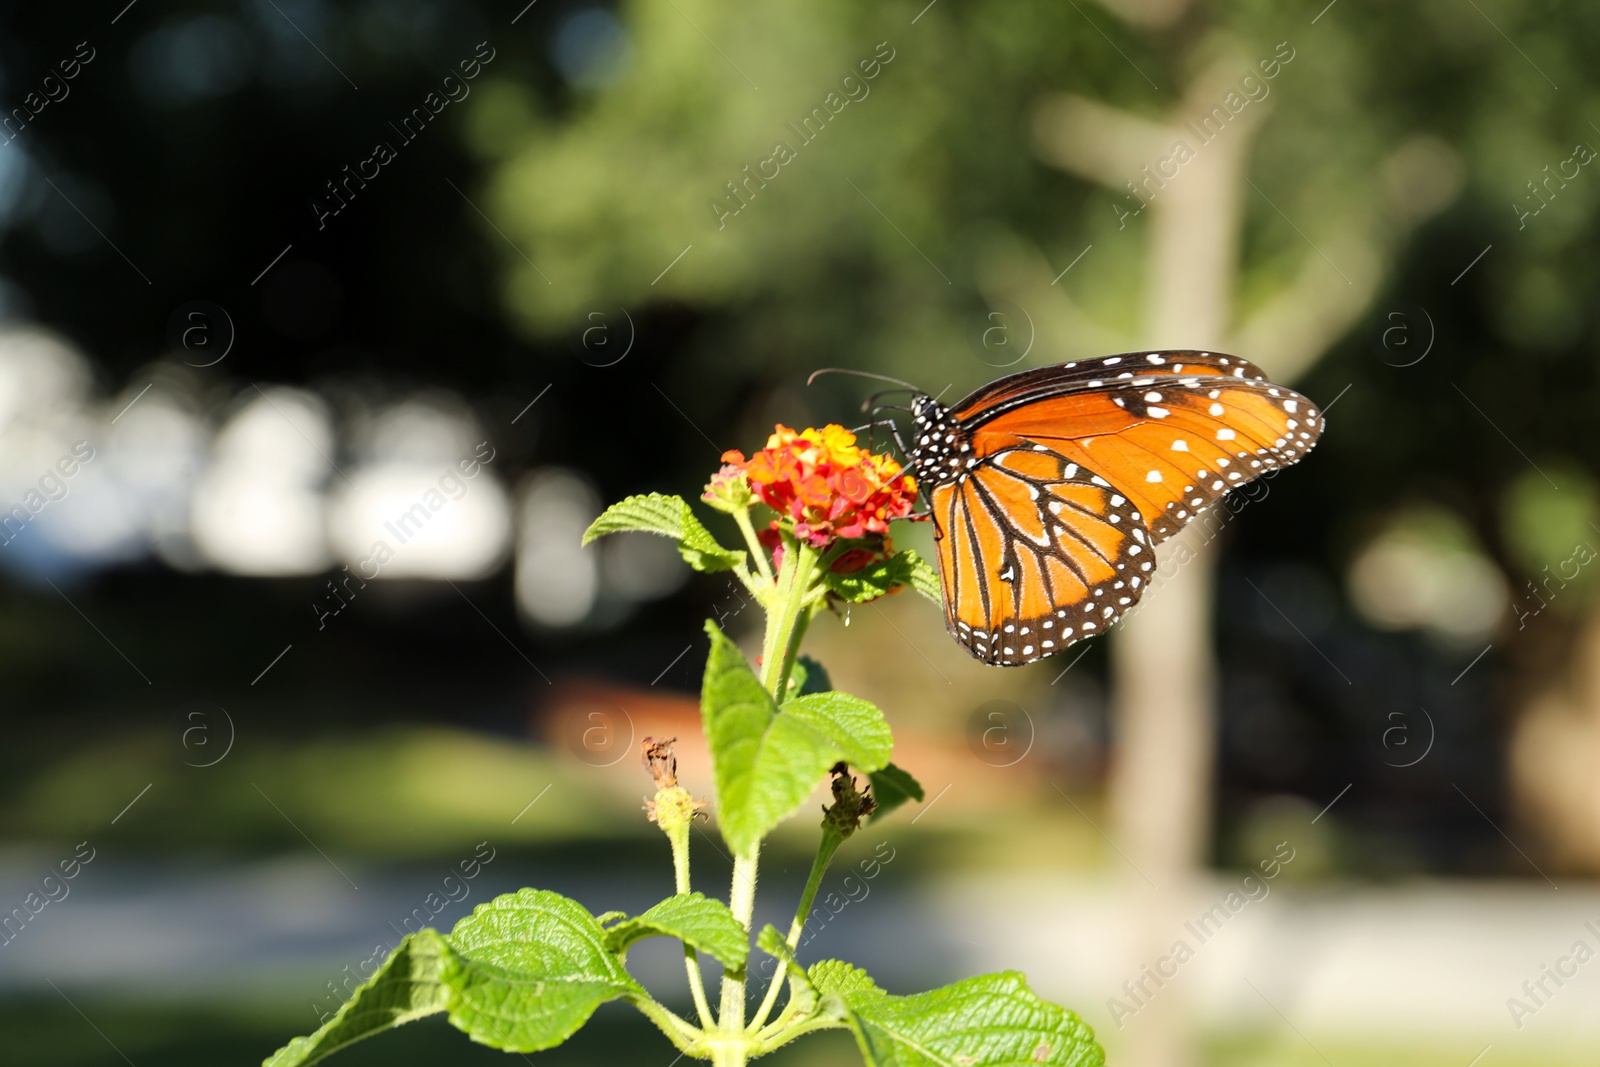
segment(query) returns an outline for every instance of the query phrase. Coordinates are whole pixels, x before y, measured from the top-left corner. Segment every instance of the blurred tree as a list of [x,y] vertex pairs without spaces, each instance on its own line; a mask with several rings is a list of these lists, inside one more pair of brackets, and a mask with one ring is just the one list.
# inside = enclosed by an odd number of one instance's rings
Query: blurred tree
[[[1046,160],[1114,191],[1119,231],[1134,218],[1144,244],[1142,322],[1106,348],[1186,348],[1240,353],[1261,364],[1275,381],[1293,383],[1360,318],[1413,227],[1452,200],[1459,187],[1455,154],[1437,138],[1398,128],[1349,142],[1347,126],[1311,125],[1328,144],[1294,146],[1338,157],[1349,183],[1337,189],[1303,179],[1285,189],[1271,161],[1282,140],[1305,138],[1307,125],[1273,127],[1255,170],[1294,209],[1291,217],[1248,175],[1275,91],[1338,66],[1297,31],[1275,44],[1263,38],[1249,11],[1205,9],[1182,0],[1105,4],[1136,32],[1165,39],[1163,80],[1183,83],[1154,119],[1139,104],[1112,106],[1071,93],[1047,97],[1035,111],[1035,131]],[[1133,886],[1148,893],[1136,962],[1164,953],[1193,896],[1192,877],[1208,855],[1216,719],[1213,651],[1215,531],[1197,523],[1167,550],[1184,564],[1113,636],[1113,733],[1117,744],[1108,791],[1118,841],[1145,878]],[[1128,1037],[1127,1062],[1144,1067],[1190,1063],[1196,1046],[1186,1029],[1182,998],[1170,995],[1153,1004]],[[1006,296],[1035,304],[1048,299],[1062,320],[1086,318],[1063,290],[1027,286],[1021,271]],[[1275,231],[1255,255],[1243,256],[1247,212]],[[1318,200],[1315,215],[1299,209],[1314,183]],[[1390,183],[1370,180],[1387,169]],[[1292,220],[1306,218],[1309,234]]]

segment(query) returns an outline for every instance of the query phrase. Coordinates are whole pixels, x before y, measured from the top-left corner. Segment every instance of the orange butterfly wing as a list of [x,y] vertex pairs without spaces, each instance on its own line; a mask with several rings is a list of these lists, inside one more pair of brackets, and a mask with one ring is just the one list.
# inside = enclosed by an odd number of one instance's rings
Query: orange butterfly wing
[[[971,427],[972,448],[982,456],[1019,438],[1048,445],[1067,459],[1093,469],[1138,505],[1158,545],[1233,488],[1298,460],[1314,445],[1323,425],[1319,410],[1301,394],[1272,384],[1256,366],[1236,357],[1196,352],[1155,352],[1106,357],[1011,376],[979,391],[953,410],[956,417]],[[1058,373],[1068,367],[1078,370],[1071,385],[1063,386]]]
[[991,664],[1016,665],[1051,655],[1077,640],[1103,631],[1136,601],[1148,578],[1153,558],[1138,508],[1092,471],[1043,446],[1019,442],[990,455],[967,476],[936,486],[930,494],[948,629],[976,657]]
[[1313,446],[1323,426],[1320,412],[1305,396],[1272,384],[1255,365],[1234,356],[1185,351],[1122,354],[1021,372],[985,386],[947,413],[961,433],[932,442],[936,478],[928,478],[949,632],[978,659],[1009,666],[1041,659],[1080,639],[1102,633],[1136,603],[1148,585],[1154,546],[1177,532],[1229,490],[1298,460]]

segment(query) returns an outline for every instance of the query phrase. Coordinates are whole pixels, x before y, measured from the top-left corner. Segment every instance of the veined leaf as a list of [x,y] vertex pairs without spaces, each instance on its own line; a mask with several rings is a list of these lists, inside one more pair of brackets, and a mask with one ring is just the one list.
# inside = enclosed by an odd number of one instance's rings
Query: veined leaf
[[316,1062],[346,1046],[378,1032],[448,1008],[450,995],[449,979],[453,978],[457,961],[445,938],[433,929],[425,929],[406,937],[367,983],[363,984],[327,1023],[309,1036],[296,1038],[263,1063],[263,1067],[302,1067]]
[[798,698],[777,709],[736,647],[712,623],[706,626],[712,642],[703,685],[703,715],[713,757],[722,835],[738,853],[746,852],[779,822],[796,811],[828,770],[841,760],[869,773],[887,765],[893,739],[880,711],[870,703],[841,693],[819,693]]
[[909,550],[901,554],[909,557],[907,584],[917,592],[937,605],[943,607],[943,594],[939,575],[936,569],[913,551]]
[[704,573],[731,569],[745,558],[745,552],[725,549],[698,520],[687,502],[676,495],[652,494],[631,496],[607,508],[585,532],[582,543],[586,545],[603,535],[622,532],[645,532],[666,536],[678,542],[679,553],[695,569]]
[[624,920],[605,932],[607,947],[613,952],[624,952],[633,942],[652,936],[667,936],[677,938],[719,960],[728,969],[736,970],[744,967],[748,954],[748,935],[723,902],[696,893],[680,894],[662,901],[638,917]]
[[457,924],[448,940],[463,963],[451,984],[450,1021],[478,1042],[513,1051],[530,1052],[557,1046],[581,1026],[601,1003],[624,996],[646,996],[607,947],[606,934],[583,906],[554,892],[526,889],[483,903]]
[[879,819],[910,800],[921,802],[925,799],[925,793],[919,782],[910,774],[893,763],[889,763],[879,770],[870,773],[869,777],[872,785],[872,795],[878,806],[872,816],[873,820]]
[[841,692],[823,692],[802,696],[789,701],[781,707],[778,722],[792,716],[832,745],[840,754],[839,758],[861,771],[870,772],[886,766],[893,747],[892,735],[881,711],[868,701]]
[[[753,788],[752,771],[763,740],[778,710],[741,653],[711,621],[705,625],[711,642],[702,685],[702,712],[705,732],[711,751],[717,798],[717,813],[724,837],[732,843],[741,831],[731,828],[744,823],[741,813]],[[740,843],[747,847],[750,843],[741,836]]]
[[939,602],[941,596],[937,573],[913,550],[906,550],[846,574],[827,572],[823,577],[831,592],[849,602],[858,603],[884,596],[892,587],[909,586]]
[[808,976],[814,987],[821,992],[846,998],[855,994],[875,994],[879,996],[886,996],[865,971],[851,964],[836,960],[824,960],[812,966],[808,972]]
[[914,996],[895,996],[884,993],[859,969],[832,960],[815,965],[809,973],[820,995],[841,999],[867,1067],[1032,1067],[1041,1063],[1058,1067],[1102,1067],[1105,1057],[1090,1028],[1073,1013],[1037,998],[1018,972],[1005,972],[977,977]]

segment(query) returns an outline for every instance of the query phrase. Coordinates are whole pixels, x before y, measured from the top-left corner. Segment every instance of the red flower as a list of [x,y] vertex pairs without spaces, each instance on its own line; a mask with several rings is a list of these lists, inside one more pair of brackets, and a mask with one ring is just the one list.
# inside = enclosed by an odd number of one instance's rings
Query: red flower
[[[707,488],[707,496],[726,495],[735,475],[740,473],[755,496],[791,523],[794,536],[821,551],[838,541],[868,539],[877,543],[850,549],[835,562],[834,570],[853,571],[887,553],[888,522],[909,516],[916,500],[916,483],[891,456],[871,453],[857,446],[855,435],[837,424],[798,432],[779,424],[764,448],[747,461],[739,451],[723,455],[725,465]],[[781,546],[776,523],[760,537],[764,545],[775,550]]]

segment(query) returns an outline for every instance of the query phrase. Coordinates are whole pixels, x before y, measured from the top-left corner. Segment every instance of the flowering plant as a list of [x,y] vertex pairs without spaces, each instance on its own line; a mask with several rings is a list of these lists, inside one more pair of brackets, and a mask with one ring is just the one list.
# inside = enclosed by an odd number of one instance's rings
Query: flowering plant
[[[1101,1067],[1105,1054],[1076,1014],[1039,999],[1017,972],[1000,972],[911,996],[888,995],[860,968],[834,959],[803,966],[795,955],[821,883],[839,847],[863,824],[925,795],[913,776],[890,762],[894,739],[880,709],[863,699],[830,689],[825,670],[798,652],[811,618],[832,602],[864,602],[908,586],[939,600],[937,576],[914,552],[893,550],[888,524],[911,516],[917,486],[893,458],[860,449],[851,433],[836,425],[798,432],[781,425],[755,455],[727,452],[701,498],[739,526],[746,549],[729,549],[716,540],[682,498],[657,494],[630,497],[603,512],[583,540],[631,530],[668,536],[696,571],[733,571],[766,613],[762,652],[754,667],[713,621],[705,625],[710,644],[702,687],[703,724],[711,755],[717,825],[733,857],[732,881],[726,903],[691,888],[689,827],[703,808],[679,782],[671,743],[645,738],[643,760],[657,787],[646,814],[669,838],[676,892],[636,917],[613,911],[596,917],[577,902],[553,892],[525,889],[481,905],[447,936],[429,928],[410,936],[324,1027],[280,1050],[265,1067],[305,1065],[374,1032],[440,1011],[476,1041],[524,1054],[561,1044],[606,1000],[624,999],[655,1023],[683,1056],[736,1067],[817,1029],[849,1029],[868,1067]],[[825,808],[817,852],[787,933],[768,924],[754,939],[772,976],[752,1013],[751,928],[761,844],[831,774],[833,803]],[[656,935],[681,941],[694,1019],[684,1018],[655,999],[625,968],[629,945]],[[700,967],[703,955],[722,965],[719,1003],[713,1011]]]
[[778,513],[762,542],[773,547],[779,546],[778,530],[783,518],[792,521],[792,534],[815,549],[825,549],[837,540],[880,538],[886,546],[889,521],[909,516],[915,501],[916,483],[892,457],[868,453],[856,446],[854,434],[835,424],[798,433],[780,423],[764,449],[746,461],[741,452],[731,450],[722,456],[725,465],[706,490],[705,499],[719,506],[727,483],[742,480],[757,499]]

